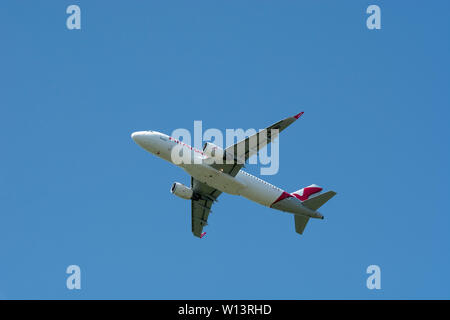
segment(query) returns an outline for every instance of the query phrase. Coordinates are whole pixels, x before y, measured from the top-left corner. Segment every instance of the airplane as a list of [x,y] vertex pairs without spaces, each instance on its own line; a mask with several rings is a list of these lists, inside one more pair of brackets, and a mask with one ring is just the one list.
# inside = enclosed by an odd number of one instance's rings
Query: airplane
[[[294,214],[295,230],[298,234],[302,234],[310,218],[323,219],[323,215],[316,210],[337,194],[333,191],[322,193],[322,188],[314,184],[294,192],[290,193],[242,170],[246,161],[261,149],[276,138],[279,133],[301,117],[303,111],[296,115],[282,120],[229,147],[223,149],[209,142],[205,143],[202,151],[163,133],[152,131],[139,131],[131,133],[131,138],[141,147],[147,151],[163,159],[184,169],[191,177],[191,187],[186,186],[178,182],[174,182],[170,190],[174,195],[187,200],[191,200],[191,222],[192,232],[194,236],[201,238],[207,233],[202,230],[208,223],[208,218],[212,206],[222,192],[234,195],[239,195],[267,207]],[[180,150],[191,156],[193,161],[185,163],[173,160],[172,152],[175,145]],[[219,159],[224,161],[210,161]]]

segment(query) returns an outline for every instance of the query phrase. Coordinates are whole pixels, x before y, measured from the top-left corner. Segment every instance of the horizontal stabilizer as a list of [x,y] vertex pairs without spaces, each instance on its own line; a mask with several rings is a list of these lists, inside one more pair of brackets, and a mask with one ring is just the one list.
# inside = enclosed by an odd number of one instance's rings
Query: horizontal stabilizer
[[297,233],[302,234],[309,220],[309,217],[301,215],[294,215],[295,223],[295,228]]
[[329,191],[309,199],[302,202],[303,205],[310,209],[314,211],[318,209],[329,200],[334,196],[337,194],[333,191]]

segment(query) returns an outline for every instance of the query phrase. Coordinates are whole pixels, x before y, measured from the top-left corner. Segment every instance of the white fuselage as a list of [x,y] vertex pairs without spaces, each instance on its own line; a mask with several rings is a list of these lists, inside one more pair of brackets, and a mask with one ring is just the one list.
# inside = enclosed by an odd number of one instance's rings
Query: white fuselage
[[[267,182],[244,171],[241,169],[235,177],[216,169],[203,161],[208,158],[203,152],[179,141],[162,133],[153,131],[140,131],[132,134],[133,140],[143,148],[149,152],[154,154],[184,169],[190,175],[197,180],[223,192],[235,195],[239,195],[265,206],[270,207],[287,192]],[[176,163],[172,154],[173,148],[178,145],[177,153],[182,149],[183,153],[191,155],[189,163]],[[294,209],[281,209],[279,210],[315,216],[304,207],[302,207],[300,200],[298,205],[296,204]]]

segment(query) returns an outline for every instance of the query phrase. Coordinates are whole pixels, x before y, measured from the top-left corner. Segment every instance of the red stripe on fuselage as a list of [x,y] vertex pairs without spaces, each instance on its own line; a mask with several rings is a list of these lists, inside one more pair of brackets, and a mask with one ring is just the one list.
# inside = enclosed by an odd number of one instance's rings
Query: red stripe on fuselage
[[280,196],[279,196],[277,200],[276,200],[270,205],[272,206],[276,203],[287,198],[292,197],[293,197],[292,195],[284,191],[283,192]]

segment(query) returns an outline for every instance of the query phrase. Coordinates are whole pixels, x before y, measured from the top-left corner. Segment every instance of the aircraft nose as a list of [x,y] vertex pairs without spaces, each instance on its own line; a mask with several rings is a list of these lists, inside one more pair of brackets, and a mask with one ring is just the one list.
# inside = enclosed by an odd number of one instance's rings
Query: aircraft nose
[[131,134],[131,137],[135,142],[136,140],[140,134],[140,132],[134,132]]
[[145,131],[136,131],[138,132],[134,132],[131,134],[131,138],[138,144],[141,144],[143,141],[143,139],[146,133]]

